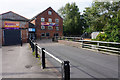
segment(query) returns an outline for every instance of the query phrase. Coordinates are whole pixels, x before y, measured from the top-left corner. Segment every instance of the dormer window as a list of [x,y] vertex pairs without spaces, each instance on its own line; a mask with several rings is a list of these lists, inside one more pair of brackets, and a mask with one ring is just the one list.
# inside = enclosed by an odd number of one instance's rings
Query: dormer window
[[52,15],[52,11],[50,9],[48,12],[48,15]]

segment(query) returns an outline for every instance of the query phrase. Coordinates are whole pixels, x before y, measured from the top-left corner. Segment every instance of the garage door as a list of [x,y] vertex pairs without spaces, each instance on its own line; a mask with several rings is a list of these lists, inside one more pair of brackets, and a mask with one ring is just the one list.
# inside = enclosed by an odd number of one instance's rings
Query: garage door
[[4,30],[4,45],[11,45],[20,44],[21,42],[21,34],[20,30],[16,29],[12,30],[11,30],[8,29]]

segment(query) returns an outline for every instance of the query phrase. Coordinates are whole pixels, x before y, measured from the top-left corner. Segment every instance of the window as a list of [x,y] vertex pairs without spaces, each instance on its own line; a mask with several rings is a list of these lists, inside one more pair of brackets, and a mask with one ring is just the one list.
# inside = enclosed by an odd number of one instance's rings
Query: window
[[58,33],[54,33],[54,36],[59,36],[59,34]]
[[58,23],[59,23],[59,19],[55,19],[55,22]]
[[56,27],[57,32],[59,29],[59,27]]
[[44,30],[45,28],[45,26],[41,26],[41,29]]
[[48,15],[52,15],[52,11],[50,9],[48,12]]
[[41,33],[41,37],[45,37],[45,33]]
[[53,26],[48,26],[48,29],[51,30],[53,29]]
[[49,36],[49,33],[46,33],[46,36]]
[[52,22],[52,19],[50,18],[49,17],[48,22]]
[[41,22],[45,22],[45,18],[41,18]]
[[56,32],[56,36],[59,36],[58,32],[57,34]]

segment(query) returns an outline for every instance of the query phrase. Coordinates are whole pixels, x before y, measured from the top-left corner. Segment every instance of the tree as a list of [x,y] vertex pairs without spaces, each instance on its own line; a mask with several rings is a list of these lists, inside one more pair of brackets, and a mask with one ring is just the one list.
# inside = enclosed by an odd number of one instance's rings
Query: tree
[[62,16],[63,20],[64,32],[65,35],[80,35],[84,32],[83,31],[82,25],[83,27],[81,20],[82,22],[81,18],[78,6],[74,3],[70,4],[71,3],[68,3],[64,6],[66,7],[61,7],[58,11],[58,13]]
[[[108,19],[107,12],[108,7],[107,9],[105,8],[109,6],[109,4],[104,4],[104,2],[93,2],[92,5],[92,7],[87,7],[83,14],[84,18],[87,22],[87,24],[91,27],[87,29],[91,30],[88,32],[99,31],[104,31],[102,30],[106,23],[107,17]],[[106,6],[103,6],[104,5]]]
[[[85,30],[91,32],[94,31],[102,31],[106,33],[103,34],[101,34],[96,38],[100,40],[100,39],[102,40],[109,41],[120,42],[120,2],[116,2],[112,1],[114,2],[94,2],[92,5],[92,7],[85,8],[87,9],[85,10],[83,15],[85,19],[86,20],[88,25],[90,25],[90,28],[89,28]],[[102,39],[103,38],[105,39]]]

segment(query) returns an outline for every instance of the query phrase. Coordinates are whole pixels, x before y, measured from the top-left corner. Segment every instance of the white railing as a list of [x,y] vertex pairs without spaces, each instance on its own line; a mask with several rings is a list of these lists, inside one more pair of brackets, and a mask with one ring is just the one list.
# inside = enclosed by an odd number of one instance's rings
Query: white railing
[[[106,51],[111,52],[120,53],[120,43],[114,42],[110,42],[98,41],[84,40],[78,40],[78,42],[82,42],[82,48],[89,48],[94,49],[100,51]],[[114,47],[103,46],[104,43],[104,45],[107,44],[105,45],[109,44],[110,46],[110,44],[114,45]],[[117,46],[115,46],[115,45],[116,45]]]
[[61,64],[61,70],[62,76],[62,80],[70,80],[70,63],[69,65],[70,62],[69,61],[65,61],[61,60],[47,51],[46,52],[45,48],[41,48],[41,47],[37,45],[38,44],[34,42],[30,39],[29,38],[29,43],[32,49],[32,52],[36,52],[35,53],[36,58],[40,58],[41,56],[41,63],[42,63],[41,67],[42,69],[46,68],[46,58],[45,60],[46,57],[45,56],[46,54],[53,58],[54,59]]
[[[99,41],[83,40],[81,40],[81,37],[63,37],[64,41],[65,39],[70,40],[77,42],[81,42],[81,44],[79,44],[83,47],[81,48],[88,48],[100,51],[105,51],[109,52],[120,53],[120,43],[115,42],[111,42]],[[106,46],[109,45],[114,45],[114,48],[113,46],[109,47],[111,46]],[[102,45],[105,44],[104,46]],[[116,45],[116,46],[115,47],[115,45]]]

